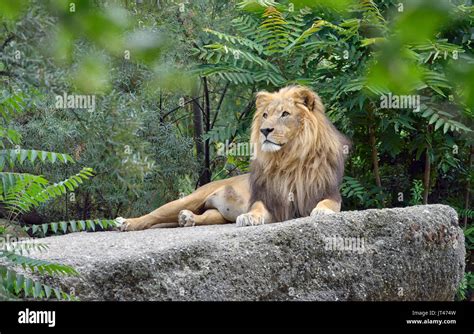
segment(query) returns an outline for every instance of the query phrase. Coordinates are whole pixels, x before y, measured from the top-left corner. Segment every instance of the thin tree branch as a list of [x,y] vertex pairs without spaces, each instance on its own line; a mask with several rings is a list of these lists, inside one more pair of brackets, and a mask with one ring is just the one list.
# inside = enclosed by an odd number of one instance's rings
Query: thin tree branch
[[0,71],[0,76],[15,77],[17,77],[17,75],[13,73],[5,71]]
[[[174,108],[170,110],[165,114],[162,117],[163,120],[169,115],[174,112],[178,110],[186,105],[195,101],[196,100],[198,100],[204,96],[199,96],[184,102],[182,106],[181,105]],[[201,110],[203,112],[204,112],[198,101],[198,103],[197,104]]]
[[218,102],[218,103],[214,117],[210,127],[211,129],[215,127],[214,126],[221,108],[223,101],[228,89],[230,83],[228,80],[227,82],[222,93]]
[[7,38],[2,44],[0,47],[0,52],[3,52],[4,48],[15,38],[15,35],[14,34],[10,34]]

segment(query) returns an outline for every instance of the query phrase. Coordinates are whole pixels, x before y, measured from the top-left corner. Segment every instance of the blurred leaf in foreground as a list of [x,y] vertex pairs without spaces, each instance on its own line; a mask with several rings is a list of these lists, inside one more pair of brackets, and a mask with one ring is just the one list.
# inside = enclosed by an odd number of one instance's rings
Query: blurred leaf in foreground
[[72,80],[76,87],[80,92],[93,94],[102,93],[110,89],[110,81],[109,83],[110,74],[109,63],[103,55],[91,54],[84,57],[79,63],[78,67],[74,72],[72,76]]

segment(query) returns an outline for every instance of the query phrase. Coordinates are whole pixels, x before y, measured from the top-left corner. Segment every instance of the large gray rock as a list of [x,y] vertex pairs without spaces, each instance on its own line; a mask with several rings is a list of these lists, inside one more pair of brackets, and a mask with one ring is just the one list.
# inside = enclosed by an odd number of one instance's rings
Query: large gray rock
[[41,239],[50,246],[48,251],[37,256],[41,258],[74,266],[82,274],[77,277],[61,277],[55,280],[67,291],[72,287],[80,300],[366,300],[452,300],[463,275],[465,250],[464,239],[455,210],[442,204],[403,208],[344,212],[328,216],[298,219],[281,223],[252,227],[237,227],[233,224],[228,225],[149,230],[136,232],[110,232],[78,233]]

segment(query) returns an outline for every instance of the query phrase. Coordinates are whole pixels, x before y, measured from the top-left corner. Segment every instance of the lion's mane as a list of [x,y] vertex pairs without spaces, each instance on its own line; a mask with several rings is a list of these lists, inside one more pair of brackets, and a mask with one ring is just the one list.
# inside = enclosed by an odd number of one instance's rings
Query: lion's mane
[[262,112],[258,107],[253,119],[251,135],[251,143],[256,147],[256,158],[251,162],[250,181],[251,195],[250,206],[256,201],[262,201],[273,217],[274,221],[282,221],[309,215],[319,201],[326,198],[340,200],[339,188],[342,181],[345,157],[350,143],[333,125],[324,113],[324,107],[319,97],[313,92],[307,88],[299,86],[289,86],[278,92],[290,96],[301,94],[311,94],[308,107],[303,113],[303,121],[296,136],[288,143],[286,148],[276,152],[262,152],[258,141]]

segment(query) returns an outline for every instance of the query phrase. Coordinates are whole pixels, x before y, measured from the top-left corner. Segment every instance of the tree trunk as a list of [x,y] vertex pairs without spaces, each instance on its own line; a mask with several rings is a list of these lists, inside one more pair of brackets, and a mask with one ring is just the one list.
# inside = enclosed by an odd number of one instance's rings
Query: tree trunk
[[220,112],[223,101],[228,89],[230,82],[227,82],[221,95],[217,105],[216,110],[214,114],[213,120],[211,123],[210,129],[213,129],[219,113]]
[[368,105],[368,122],[369,142],[371,150],[371,158],[373,166],[373,169],[375,180],[377,187],[382,188],[378,158],[378,151],[376,145],[376,134],[374,124],[374,117],[372,109],[372,106]]
[[[203,173],[202,173],[200,185],[206,184],[211,181],[210,158],[210,140],[206,139],[204,143],[204,160]],[[203,77],[204,96],[205,102],[205,130],[207,134],[210,130],[211,124],[211,112],[209,91],[206,77]]]
[[[426,148],[425,155],[425,163],[424,168],[423,185],[424,189],[423,196],[423,204],[428,204],[428,197],[430,190],[431,165],[430,157],[429,152],[430,147],[428,143]],[[428,125],[427,130],[428,137],[431,131],[431,127],[432,126]]]
[[426,147],[425,156],[425,163],[424,170],[423,185],[424,189],[423,196],[423,204],[427,204],[428,202],[428,196],[430,189],[430,179],[431,165],[429,153],[429,149],[427,148]]
[[162,90],[160,87],[159,104],[159,121],[160,125],[164,125],[163,108],[162,109],[163,97]]
[[[375,118],[372,107],[370,104],[367,111],[368,113],[368,123],[369,143],[371,150],[371,158],[372,162],[375,181],[376,185],[379,189],[379,192],[382,193],[382,187],[380,171],[378,157],[378,152],[376,144],[377,142],[376,137],[375,122]],[[386,201],[382,196],[381,206],[384,207],[386,206]]]
[[377,187],[381,188],[382,187],[378,160],[378,153],[376,145],[376,140],[375,131],[372,125],[370,125],[369,128],[369,139],[371,150],[371,156],[373,164],[373,169],[375,180]]
[[[470,195],[470,188],[471,186],[469,176],[466,182],[466,184],[464,198],[464,208],[466,211],[469,209]],[[474,154],[474,146],[470,145],[469,153],[467,165],[467,170],[470,171],[472,167],[472,157]],[[466,227],[467,225],[468,220],[467,211],[466,214],[464,217],[463,222],[463,226]]]
[[199,172],[198,186],[203,185],[202,180],[203,171],[204,171],[201,161],[204,161],[205,152],[204,145],[202,138],[203,134],[203,122],[201,108],[199,104],[199,93],[198,89],[194,89],[192,96],[192,106],[193,118],[194,132],[193,137],[196,147],[197,158],[201,165]]

